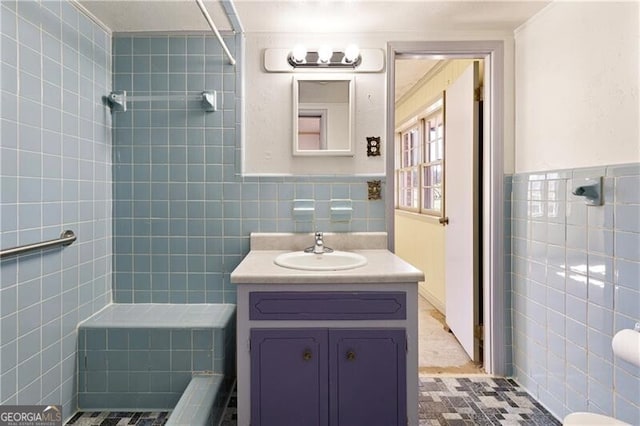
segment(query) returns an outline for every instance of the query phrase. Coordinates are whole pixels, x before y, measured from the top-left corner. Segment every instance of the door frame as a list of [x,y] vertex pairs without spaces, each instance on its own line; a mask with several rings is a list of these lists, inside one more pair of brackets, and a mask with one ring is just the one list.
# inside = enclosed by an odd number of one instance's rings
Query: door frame
[[[504,228],[504,41],[460,41],[387,42],[387,103],[386,186],[388,193],[395,193],[395,153],[394,149],[395,111],[395,60],[402,57],[441,56],[444,58],[485,59],[483,137],[482,178],[483,196],[480,204],[483,211],[482,232],[482,271],[484,342],[483,358],[485,373],[502,376],[508,374],[507,331],[510,326],[510,319],[506,317],[505,271]],[[387,195],[385,205],[389,250],[394,252],[394,239],[395,197]]]

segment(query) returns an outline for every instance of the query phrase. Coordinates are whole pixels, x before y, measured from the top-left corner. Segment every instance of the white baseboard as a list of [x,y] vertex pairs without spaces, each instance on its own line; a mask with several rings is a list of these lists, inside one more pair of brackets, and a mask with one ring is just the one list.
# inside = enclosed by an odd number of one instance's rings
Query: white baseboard
[[445,313],[445,307],[444,303],[437,298],[430,292],[426,289],[426,285],[420,283],[418,286],[418,291],[419,295],[423,297],[430,303],[440,312],[444,315]]

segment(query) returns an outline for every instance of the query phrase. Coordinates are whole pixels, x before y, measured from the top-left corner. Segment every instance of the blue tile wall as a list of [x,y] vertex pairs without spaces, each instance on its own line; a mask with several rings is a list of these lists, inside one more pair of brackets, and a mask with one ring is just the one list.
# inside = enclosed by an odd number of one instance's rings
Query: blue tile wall
[[130,410],[173,409],[195,373],[215,373],[224,375],[224,389],[229,390],[235,376],[235,354],[231,348],[235,347],[235,317],[229,323],[219,328],[96,328],[80,327],[78,339],[78,406],[82,410],[126,409]]
[[[129,103],[127,112],[114,112],[114,300],[118,302],[153,303],[235,303],[235,287],[229,283],[229,275],[248,251],[250,232],[310,232],[317,229],[328,231],[385,231],[384,201],[367,201],[367,178],[351,176],[295,177],[241,177],[240,112],[240,60],[235,67],[228,64],[215,37],[205,36],[117,37],[113,39],[113,87],[135,96],[196,95],[204,90],[217,90],[218,112],[205,112],[198,101],[149,100]],[[333,198],[349,198],[354,202],[351,222],[331,222],[329,201]],[[312,198],[316,201],[315,222],[294,221],[292,213],[293,199]],[[224,37],[235,58],[241,58],[242,37],[238,35]]]
[[77,392],[75,373],[77,324],[111,301],[112,226],[111,115],[100,99],[111,90],[111,36],[66,1],[0,1],[1,70],[0,155],[0,244],[2,248],[56,238],[66,229],[72,229],[79,239],[71,246],[38,251],[0,261],[1,339],[0,404],[62,404],[64,418],[76,410]]
[[[637,397],[640,386],[640,369],[614,357],[611,347],[612,338],[617,331],[634,326],[640,319],[640,166],[634,164],[605,167],[514,175],[511,197],[512,218],[510,222],[512,265],[513,370],[516,378],[531,394],[560,418],[573,411],[589,411],[613,416],[631,424],[640,424],[640,402]],[[604,176],[604,206],[587,207],[582,199],[572,194],[572,180],[592,176]]]

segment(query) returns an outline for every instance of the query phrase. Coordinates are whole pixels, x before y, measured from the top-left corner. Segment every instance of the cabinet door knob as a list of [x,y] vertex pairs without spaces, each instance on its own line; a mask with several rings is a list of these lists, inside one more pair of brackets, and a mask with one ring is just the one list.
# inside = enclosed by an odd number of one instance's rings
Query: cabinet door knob
[[312,359],[312,354],[310,350],[305,350],[303,353],[303,360],[307,361]]
[[348,351],[346,355],[347,360],[351,360],[349,361],[355,360],[355,358],[356,356],[354,351]]

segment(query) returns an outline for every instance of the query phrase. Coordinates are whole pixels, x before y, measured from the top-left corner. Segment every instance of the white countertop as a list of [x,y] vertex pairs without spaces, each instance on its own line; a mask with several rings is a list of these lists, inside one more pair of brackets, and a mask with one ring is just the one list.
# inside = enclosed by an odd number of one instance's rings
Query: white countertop
[[285,268],[275,264],[274,260],[279,254],[288,252],[291,250],[252,250],[235,269],[231,274],[231,284],[288,284],[375,283],[403,283],[424,281],[424,273],[417,269],[388,250],[382,249],[374,250],[349,250],[367,257],[367,265],[355,269],[335,271],[309,271]]

